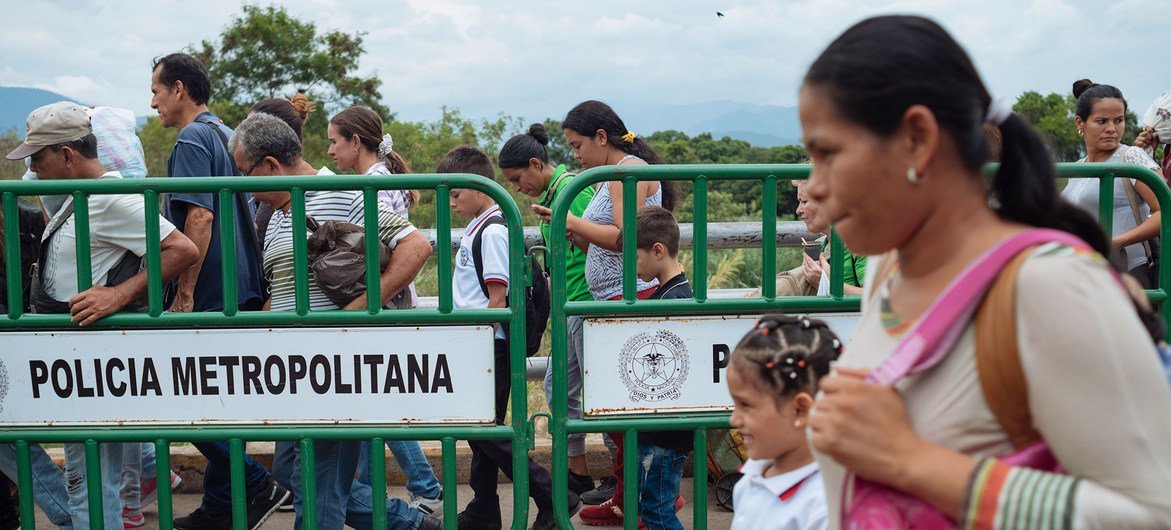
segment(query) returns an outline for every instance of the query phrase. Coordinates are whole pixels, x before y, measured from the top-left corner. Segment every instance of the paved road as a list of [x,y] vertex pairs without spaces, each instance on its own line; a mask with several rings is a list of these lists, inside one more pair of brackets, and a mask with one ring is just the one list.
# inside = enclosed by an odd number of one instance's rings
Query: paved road
[[[730,528],[732,514],[714,504],[714,490],[709,490],[708,528],[719,530]],[[184,515],[195,509],[199,504],[201,496],[197,494],[176,494],[175,499],[175,514]],[[293,528],[294,518],[292,512],[277,512],[262,528],[266,530],[288,530]],[[684,479],[682,486],[683,495],[689,502],[679,515],[685,528],[694,528],[692,507],[690,503],[692,487],[691,479]],[[511,485],[503,482],[500,487],[500,495],[504,517],[504,527],[508,528],[511,523],[512,498]],[[149,530],[158,528],[156,507],[152,506],[145,511],[148,524],[142,529]],[[460,484],[457,501],[461,507],[471,498],[471,489],[465,484]],[[37,530],[51,530],[55,529],[38,510]],[[530,503],[529,516],[529,525],[536,516],[536,507]],[[575,527],[583,528],[594,528],[585,526],[574,516]],[[402,494],[405,492],[392,487],[391,494]]]

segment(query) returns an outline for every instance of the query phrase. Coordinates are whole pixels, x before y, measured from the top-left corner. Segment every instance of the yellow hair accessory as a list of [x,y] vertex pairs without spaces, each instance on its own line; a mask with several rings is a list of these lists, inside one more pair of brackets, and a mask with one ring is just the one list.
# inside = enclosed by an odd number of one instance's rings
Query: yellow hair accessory
[[634,140],[636,136],[634,132],[633,131],[629,131],[621,137],[622,140],[627,143],[632,143]]

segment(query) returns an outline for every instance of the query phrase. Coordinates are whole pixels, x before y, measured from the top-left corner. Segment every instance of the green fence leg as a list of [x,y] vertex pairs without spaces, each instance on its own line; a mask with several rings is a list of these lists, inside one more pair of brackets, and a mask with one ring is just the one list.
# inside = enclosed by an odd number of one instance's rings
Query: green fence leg
[[701,428],[694,431],[693,444],[694,448],[693,465],[693,530],[705,530],[707,526],[707,493],[708,489],[707,460],[704,456],[707,452],[707,429]]
[[247,519],[247,493],[245,482],[244,462],[245,448],[244,442],[238,438],[232,438],[229,442],[230,476],[231,484],[231,503],[232,521],[234,530],[248,530]]
[[169,451],[169,442],[165,439],[159,439],[154,442],[155,447],[156,477],[156,489],[158,493],[157,505],[160,530],[172,530],[174,517],[173,510],[173,492],[171,486],[171,463]]
[[444,494],[444,502],[443,506],[444,516],[444,527],[448,530],[455,530],[457,526],[458,513],[459,509],[457,487],[457,472],[455,438],[445,436],[442,440],[442,479]]
[[28,485],[28,487],[18,487],[21,526],[22,530],[35,530],[35,518],[32,480],[30,446],[27,441],[21,440],[15,444],[17,463],[17,483],[21,485]]
[[85,450],[85,461],[87,494],[90,528],[92,530],[102,530],[104,525],[103,495],[101,465],[99,449],[99,442],[89,439],[84,442]]
[[641,463],[639,457],[638,432],[634,429],[626,429],[623,438],[623,497],[622,501],[623,523],[625,530],[637,530],[638,515],[638,503],[639,493],[638,478],[641,471]]
[[372,510],[372,526],[379,529],[386,528],[387,513],[385,508],[387,500],[386,469],[386,444],[384,438],[376,437],[369,441],[370,446],[369,453],[371,457],[371,476],[372,502],[375,509]]
[[316,484],[314,444],[312,438],[303,438],[300,442],[300,452],[302,471],[302,513],[303,529],[308,530],[315,530],[317,521],[316,506]]

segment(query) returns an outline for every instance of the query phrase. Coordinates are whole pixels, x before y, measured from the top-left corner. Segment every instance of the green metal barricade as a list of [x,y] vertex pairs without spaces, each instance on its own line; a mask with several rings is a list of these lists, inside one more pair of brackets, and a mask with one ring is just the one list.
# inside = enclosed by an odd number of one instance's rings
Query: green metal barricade
[[[566,235],[566,217],[573,198],[588,186],[615,181],[621,182],[623,191],[622,230],[623,288],[621,301],[568,302],[566,287],[566,246],[552,244],[550,273],[552,289],[552,357],[553,385],[551,431],[553,442],[553,470],[554,503],[560,527],[572,527],[567,515],[566,495],[568,470],[567,436],[571,433],[624,432],[624,514],[637,514],[637,432],[642,431],[693,430],[694,529],[707,528],[707,472],[705,455],[708,429],[728,429],[729,413],[697,412],[583,419],[567,419],[567,316],[651,318],[684,315],[758,315],[770,312],[823,313],[833,311],[858,311],[861,298],[843,295],[842,269],[834,266],[830,273],[830,296],[777,297],[775,288],[777,225],[776,213],[778,181],[808,178],[810,165],[659,165],[655,166],[611,166],[587,170],[572,180],[554,203],[551,233],[554,240]],[[692,269],[694,300],[636,300],[635,263],[636,233],[636,187],[639,181],[691,181],[694,186],[693,208],[694,246]],[[762,211],[762,295],[756,298],[714,299],[708,297],[706,236],[709,181],[754,180],[763,184]],[[1137,166],[1112,166],[1101,164],[1059,164],[1061,177],[1102,179],[1102,225],[1108,234],[1111,228],[1114,177],[1136,178],[1153,189],[1160,204],[1171,204],[1171,191],[1157,174]],[[1171,280],[1171,268],[1161,267],[1159,288],[1147,292],[1153,302],[1160,303],[1166,299],[1165,287]],[[830,263],[842,263],[843,245],[834,238]],[[626,516],[623,523],[627,530],[637,529],[637,517]],[[1162,303],[1160,313],[1171,323],[1171,307]],[[1161,224],[1161,237],[1170,236],[1167,221]],[[1165,261],[1167,250],[1162,246],[1160,264]]]
[[[58,181],[0,181],[0,202],[6,219],[16,220],[18,195],[72,195],[75,203],[78,287],[81,292],[93,285],[87,195],[114,194],[141,194],[145,197],[146,268],[148,272],[148,313],[116,313],[86,328],[95,330],[365,326],[401,326],[510,323],[510,365],[512,421],[510,425],[387,425],[383,426],[234,424],[230,426],[186,426],[10,427],[0,430],[0,443],[14,443],[17,457],[22,529],[34,529],[33,490],[31,483],[30,443],[84,443],[92,530],[102,528],[98,443],[108,442],[154,442],[157,451],[160,529],[172,529],[169,444],[178,441],[230,441],[232,508],[235,530],[245,530],[244,442],[266,440],[299,442],[302,452],[303,497],[315,499],[313,440],[369,440],[374,448],[382,448],[386,440],[441,440],[443,457],[444,513],[447,528],[454,528],[458,509],[455,460],[455,440],[511,440],[514,445],[514,526],[523,527],[527,521],[528,499],[527,453],[532,439],[528,424],[525,370],[525,285],[529,282],[520,212],[504,188],[480,176],[461,174],[376,176],[216,177],[209,178]],[[217,313],[164,313],[160,257],[159,198],[162,193],[191,192],[218,194],[223,218],[233,219],[233,192],[284,191],[291,190],[293,226],[305,226],[305,191],[310,190],[362,190],[365,211],[367,310],[309,311],[306,233],[294,230],[296,310],[289,312],[241,311],[237,308],[234,223],[221,223],[224,310]],[[378,285],[377,191],[383,189],[427,189],[436,191],[438,279],[438,309],[382,310]],[[509,309],[455,309],[453,305],[450,189],[479,190],[497,201],[508,224],[511,278],[527,280],[509,282]],[[25,314],[18,283],[8,290],[8,314],[0,316],[0,342],[5,331],[78,330],[67,315]],[[14,221],[5,235],[7,274],[10,282],[20,278],[19,237]],[[374,457],[371,472],[376,507],[385,503],[385,459]],[[314,503],[304,503],[305,529],[315,528]],[[386,511],[374,510],[374,528],[386,528]]]

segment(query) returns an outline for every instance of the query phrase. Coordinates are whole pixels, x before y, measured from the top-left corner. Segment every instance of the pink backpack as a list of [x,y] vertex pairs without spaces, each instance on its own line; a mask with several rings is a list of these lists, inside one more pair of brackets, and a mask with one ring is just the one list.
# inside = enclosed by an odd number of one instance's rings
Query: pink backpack
[[[1021,265],[1037,245],[1054,242],[1082,249],[1089,248],[1084,242],[1069,233],[1045,229],[1030,229],[1007,239],[988,251],[952,282],[899,343],[890,357],[870,372],[868,382],[890,386],[903,378],[932,368],[946,357],[972,318],[976,320],[976,363],[986,401],[1015,447],[1014,452],[997,458],[1008,464],[1048,471],[1060,471],[1060,466],[1041,437],[1032,426],[1031,413],[1019,403],[1027,403],[1027,384],[1020,364],[1015,324],[1015,282]],[[929,530],[955,529],[955,521],[922,499],[855,476],[851,473],[846,477],[842,498],[852,489],[852,495],[842,508],[843,527],[852,530],[872,530],[898,528]]]

